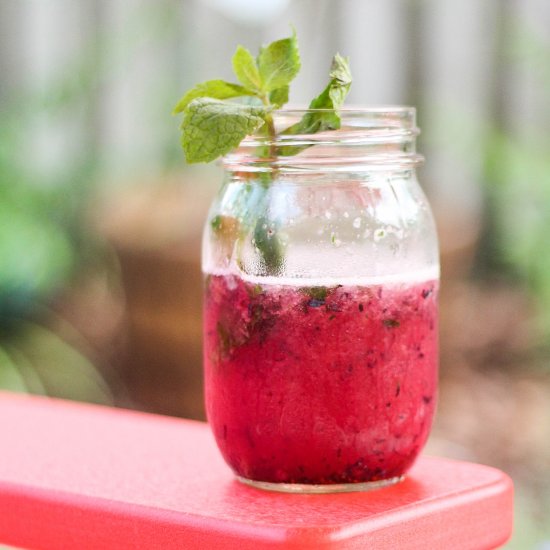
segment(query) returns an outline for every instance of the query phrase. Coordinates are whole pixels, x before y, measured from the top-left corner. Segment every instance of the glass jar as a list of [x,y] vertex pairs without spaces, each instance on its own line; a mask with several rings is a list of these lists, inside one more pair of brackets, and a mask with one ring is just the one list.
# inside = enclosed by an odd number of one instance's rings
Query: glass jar
[[[437,238],[432,213],[417,180],[415,168],[422,159],[415,151],[416,128],[414,107],[343,110],[340,130],[304,135],[280,134],[274,142],[260,135],[247,138],[238,149],[224,158],[225,181],[211,208],[203,239],[203,269],[205,276],[204,327],[205,392],[207,416],[222,455],[241,481],[268,489],[298,492],[323,492],[359,490],[397,482],[412,465],[428,438],[436,403],[438,356],[437,302],[439,269]],[[312,110],[275,112],[274,123],[280,133]]]

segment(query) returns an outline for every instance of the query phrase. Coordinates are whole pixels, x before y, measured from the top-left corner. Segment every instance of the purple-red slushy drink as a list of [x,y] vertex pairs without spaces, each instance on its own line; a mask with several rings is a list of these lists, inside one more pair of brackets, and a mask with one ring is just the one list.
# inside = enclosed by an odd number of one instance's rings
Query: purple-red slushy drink
[[402,476],[412,464],[425,443],[431,426],[436,399],[437,377],[437,280],[422,274],[411,278],[358,281],[354,284],[299,286],[295,283],[248,281],[231,274],[209,274],[206,279],[205,318],[205,372],[207,413],[220,450],[228,463],[238,475],[248,479],[273,483],[334,484],[378,481]]

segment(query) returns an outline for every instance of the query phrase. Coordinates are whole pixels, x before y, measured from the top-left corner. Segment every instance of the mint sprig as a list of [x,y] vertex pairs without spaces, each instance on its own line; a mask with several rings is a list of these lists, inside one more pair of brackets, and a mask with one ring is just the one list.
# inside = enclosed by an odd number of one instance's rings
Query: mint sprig
[[[238,46],[232,58],[233,71],[239,83],[234,83],[221,80],[211,80],[198,84],[183,96],[174,108],[174,113],[183,113],[181,143],[188,163],[209,162],[227,153],[238,146],[245,137],[259,131],[268,138],[269,145],[258,148],[259,154],[269,160],[275,160],[277,156],[290,156],[298,153],[310,145],[294,146],[290,145],[278,146],[273,111],[285,105],[289,99],[289,85],[299,72],[301,65],[297,39],[295,33],[290,37],[279,40],[261,48],[256,58],[243,46]],[[309,104],[310,109],[319,110],[306,112],[300,121],[280,133],[287,135],[300,135],[338,129],[341,123],[339,112],[351,85],[351,76],[348,59],[336,54],[332,62],[328,86]],[[266,220],[261,218],[254,229],[254,240],[263,257],[263,273],[276,274],[283,265],[282,246],[275,230],[266,231]],[[275,171],[262,175],[263,200],[267,200],[267,189]],[[234,101],[246,97],[246,103]]]
[[[182,144],[187,162],[191,163],[212,161],[238,146],[243,139],[263,126],[262,133],[272,138],[272,142],[277,141],[272,112],[287,104],[289,97],[289,86],[300,70],[301,63],[296,35],[289,36],[261,48],[256,58],[243,46],[238,46],[232,59],[233,70],[239,83],[227,82],[223,80],[211,80],[198,84],[184,95],[174,108],[174,113],[183,113],[182,132]],[[332,62],[329,85],[309,104],[310,109],[322,109],[326,111],[306,113],[300,121],[282,132],[289,135],[304,134],[340,128],[340,111],[351,84],[351,76],[348,60],[337,53]],[[297,154],[302,148],[285,146],[276,150],[272,148],[266,152],[266,157]],[[235,103],[234,99],[246,97],[249,104]]]

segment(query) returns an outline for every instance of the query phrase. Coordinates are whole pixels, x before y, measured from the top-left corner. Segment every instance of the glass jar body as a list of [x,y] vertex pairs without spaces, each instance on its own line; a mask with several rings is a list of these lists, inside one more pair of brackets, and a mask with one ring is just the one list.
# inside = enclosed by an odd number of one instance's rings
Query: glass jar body
[[430,209],[416,179],[414,167],[390,167],[358,170],[340,165],[337,170],[255,173],[230,169],[209,214],[203,240],[203,269],[205,274],[204,335],[205,394],[208,419],[225,460],[240,478],[267,488],[302,491],[350,490],[397,481],[409,469],[428,438],[436,403],[438,354],[437,301],[439,268],[436,233]]

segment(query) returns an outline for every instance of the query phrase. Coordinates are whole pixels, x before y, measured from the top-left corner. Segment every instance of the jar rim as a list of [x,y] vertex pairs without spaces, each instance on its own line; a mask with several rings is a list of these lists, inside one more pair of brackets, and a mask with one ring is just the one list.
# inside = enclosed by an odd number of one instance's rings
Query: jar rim
[[[416,108],[411,105],[398,105],[388,104],[386,105],[347,105],[338,109],[338,112],[345,115],[355,115],[359,116],[369,114],[401,114],[416,115]],[[280,113],[294,113],[298,114],[312,112],[331,112],[335,110],[326,108],[320,109],[291,104],[273,111],[275,114]]]
[[[224,157],[224,164],[228,167],[237,164],[246,164],[255,170],[260,169],[268,163],[270,167],[290,168],[297,164],[310,166],[322,164],[326,165],[361,164],[366,166],[396,164],[403,166],[417,165],[423,158],[415,152],[415,141],[419,131],[416,125],[416,108],[404,105],[350,106],[338,110],[340,122],[337,128],[313,132],[287,131],[307,114],[324,113],[333,113],[334,109],[321,109],[299,108],[292,105],[272,112],[272,119],[276,132],[275,140],[261,131],[245,138],[238,148]],[[262,147],[269,147],[277,152],[268,158],[258,154]]]
[[[416,114],[416,107],[408,105],[386,104],[382,104],[380,105],[354,105],[341,107],[338,111],[341,113],[353,114],[384,113],[403,113]],[[312,108],[290,104],[273,112],[280,113],[294,112],[298,113],[309,112],[325,112],[332,111],[335,109],[325,108]]]
[[[342,126],[349,125],[357,129],[368,130],[375,130],[379,128],[395,128],[418,131],[416,127],[416,108],[408,105],[379,105],[373,106],[351,105],[338,110]],[[285,126],[284,119],[297,122],[305,115],[317,113],[321,114],[334,112],[334,109],[320,108],[312,108],[292,105],[273,111],[272,115],[276,125]]]

